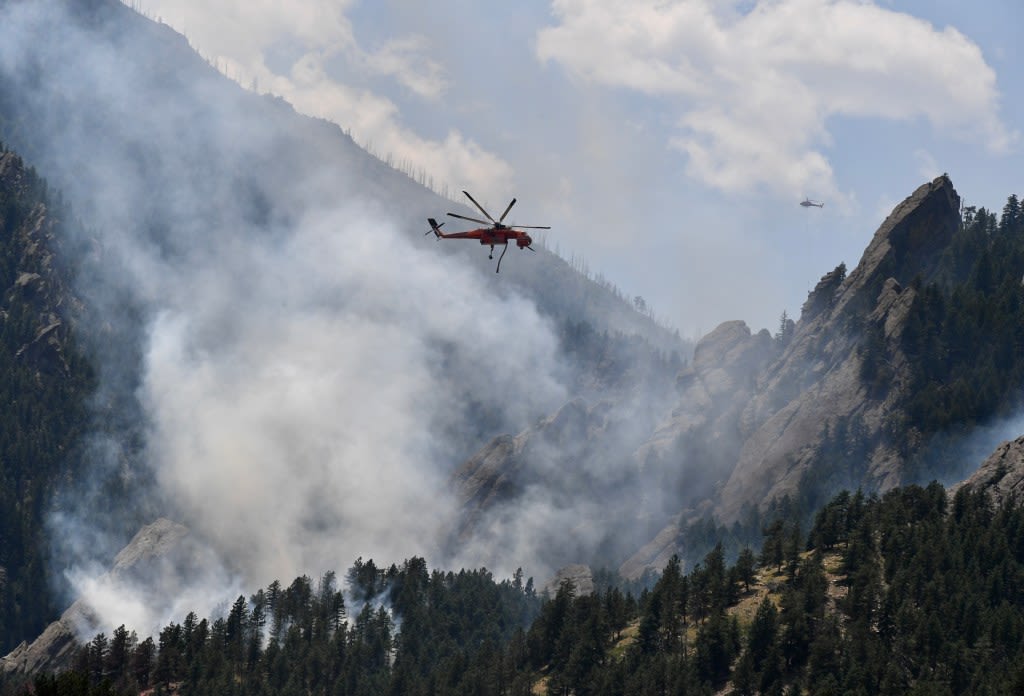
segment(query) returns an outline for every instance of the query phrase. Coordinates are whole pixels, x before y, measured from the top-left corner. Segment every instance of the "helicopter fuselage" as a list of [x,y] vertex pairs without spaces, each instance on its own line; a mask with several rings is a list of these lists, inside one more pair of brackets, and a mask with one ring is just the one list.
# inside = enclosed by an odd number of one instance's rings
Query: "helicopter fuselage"
[[506,229],[483,228],[464,232],[442,234],[442,238],[449,238],[478,239],[481,245],[492,246],[505,245],[514,240],[519,247],[523,248],[531,245],[533,240],[527,233]]
[[499,218],[495,220],[467,191],[462,191],[487,220],[449,212],[448,216],[481,224],[491,223],[490,226],[454,233],[443,233],[440,228],[444,223],[438,223],[434,218],[428,218],[430,229],[426,234],[433,232],[437,239],[477,239],[480,244],[491,248],[491,253],[488,258],[493,258],[494,246],[504,246],[495,271],[500,271],[501,260],[506,252],[509,242],[514,240],[519,248],[536,251],[531,245],[533,241],[531,236],[521,229],[551,229],[547,226],[515,225],[507,225],[502,222],[516,202],[514,197]]

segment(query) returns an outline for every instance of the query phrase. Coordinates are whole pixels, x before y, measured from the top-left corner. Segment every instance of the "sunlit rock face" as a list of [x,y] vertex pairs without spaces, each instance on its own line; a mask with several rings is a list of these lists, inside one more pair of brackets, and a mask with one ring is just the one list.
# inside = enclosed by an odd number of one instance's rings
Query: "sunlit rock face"
[[[831,297],[815,298],[817,314],[801,319],[784,351],[759,377],[756,393],[743,412],[741,427],[746,437],[737,465],[723,490],[715,512],[725,521],[735,520],[744,504],[757,504],[795,492],[801,477],[813,466],[828,466],[819,459],[821,445],[829,437],[856,424],[858,440],[870,444],[862,480],[839,482],[884,490],[900,483],[906,458],[892,446],[885,434],[886,424],[898,413],[907,385],[907,363],[899,342],[914,295],[914,279],[928,281],[936,272],[938,261],[958,227],[960,200],[947,176],[923,185],[894,209],[875,234],[857,267],[838,285],[834,276],[823,278],[818,291],[832,291]],[[885,380],[866,384],[864,366],[866,337],[870,331],[884,359]]]
[[985,491],[996,506],[1011,502],[1019,504],[1024,498],[1024,437],[1020,437],[1015,440],[1004,442],[986,459],[975,473],[963,482],[950,488],[948,492],[952,498],[961,488]]
[[[0,659],[0,671],[28,675],[63,671],[71,667],[79,647],[101,631],[109,634],[111,628],[103,625],[101,617],[104,602],[119,602],[130,601],[130,596],[139,582],[152,581],[155,575],[162,577],[193,573],[201,560],[187,542],[189,531],[185,526],[166,519],[160,519],[143,528],[115,558],[110,570],[90,583],[88,588],[82,588],[85,594],[74,601],[58,620],[50,624],[39,637],[30,643],[24,642],[8,655]],[[173,601],[172,597],[165,597],[163,601]]]
[[[619,568],[627,577],[636,577],[646,568],[660,568],[675,553],[685,556],[679,534],[690,521],[709,515],[725,525],[741,519],[747,511],[797,493],[802,481],[810,479],[823,488],[861,487],[881,491],[903,483],[907,462],[923,440],[910,424],[894,442],[892,424],[900,421],[909,386],[909,363],[900,343],[919,284],[934,279],[941,259],[960,223],[960,200],[947,176],[925,183],[898,205],[877,230],[857,266],[848,275],[844,264],[824,275],[808,297],[799,320],[771,338],[766,332],[753,336],[742,322],[725,322],[698,343],[693,363],[679,374],[679,403],[639,451],[674,452],[681,466],[688,466],[678,452],[702,452],[704,471],[717,482],[702,500],[680,500],[681,511]],[[832,456],[836,451],[847,453],[846,461]]]

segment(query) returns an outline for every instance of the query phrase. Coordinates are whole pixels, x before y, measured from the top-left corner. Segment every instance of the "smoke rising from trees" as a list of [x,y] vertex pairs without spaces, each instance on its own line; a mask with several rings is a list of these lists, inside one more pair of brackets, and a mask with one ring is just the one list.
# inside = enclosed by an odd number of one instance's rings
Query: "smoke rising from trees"
[[[96,412],[141,418],[97,433],[89,450],[88,480],[75,482],[52,517],[56,557],[68,561],[64,579],[111,611],[108,622],[143,621],[137,602],[110,602],[111,588],[97,586],[96,573],[134,530],[117,529],[133,512],[113,511],[105,492],[118,487],[146,497],[131,502],[137,519],[157,511],[179,518],[218,552],[224,573],[244,587],[347,566],[360,555],[391,562],[416,554],[441,562],[439,540],[455,510],[446,480],[488,413],[489,426],[518,430],[566,400],[556,332],[533,304],[428,242],[407,233],[427,214],[428,193],[390,191],[336,128],[306,119],[302,132],[287,129],[300,119],[281,103],[225,88],[225,79],[205,68],[169,30],[134,17],[105,22],[106,16],[127,11],[115,3],[7,3],[0,11],[0,73],[7,98],[17,98],[26,127],[14,142],[73,202],[91,230],[77,291],[103,326],[87,326],[103,385],[96,399]],[[202,588],[214,604],[235,586]],[[140,631],[178,617],[157,615]],[[510,566],[527,563],[529,542]]]

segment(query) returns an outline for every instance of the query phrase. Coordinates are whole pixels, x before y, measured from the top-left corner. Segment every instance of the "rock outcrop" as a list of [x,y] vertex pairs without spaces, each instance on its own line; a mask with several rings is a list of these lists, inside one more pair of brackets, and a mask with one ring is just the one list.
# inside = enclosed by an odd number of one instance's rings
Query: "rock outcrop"
[[[24,213],[20,220],[0,220],[4,224],[13,226],[13,234],[19,238],[17,247],[22,251],[17,263],[17,275],[10,287],[3,289],[3,318],[7,316],[10,305],[14,302],[21,303],[30,308],[34,317],[33,336],[16,351],[16,358],[26,360],[36,369],[47,373],[70,375],[67,318],[74,318],[80,310],[81,303],[70,291],[66,269],[60,268],[57,259],[59,244],[55,231],[60,211],[49,210],[47,204],[38,203]],[[0,190],[31,199],[29,192],[38,190],[43,184],[34,171],[30,170],[16,154],[9,152],[0,152]]]
[[647,441],[638,448],[633,457],[640,472],[650,480],[658,477],[657,472],[645,471],[653,461],[664,467],[678,467],[681,461],[696,471],[683,476],[685,483],[679,491],[667,491],[646,487],[647,499],[637,501],[640,510],[649,511],[665,507],[665,502],[651,497],[669,495],[688,510],[662,518],[660,531],[624,562],[618,570],[626,578],[638,578],[647,568],[660,569],[679,549],[679,535],[683,527],[692,519],[708,512],[707,498],[728,478],[738,456],[742,440],[739,429],[742,411],[755,393],[758,376],[781,349],[765,329],[754,335],[743,321],[728,321],[718,326],[698,342],[691,365],[681,371],[677,380],[678,404]]
[[[92,606],[85,599],[77,599],[55,622],[51,623],[37,639],[30,643],[24,642],[0,660],[0,672],[32,675],[39,673],[59,672],[69,668],[82,641],[103,630],[100,620]],[[115,557],[112,567],[106,575],[98,579],[99,583],[116,586],[120,583],[146,581],[154,573],[164,572],[163,562],[178,556],[183,547],[183,542],[188,535],[188,528],[166,519],[160,519],[140,530],[127,546]]]
[[1018,503],[1024,502],[1024,436],[1011,441],[1003,442],[981,465],[977,471],[963,482],[949,488],[948,493],[952,498],[960,488],[966,488],[985,491],[996,506],[1011,501]]
[[631,455],[654,427],[654,418],[645,412],[649,405],[605,398],[592,401],[577,397],[516,435],[505,434],[491,440],[452,474],[449,481],[459,506],[459,514],[449,538],[449,550],[457,556],[471,545],[475,561],[492,567],[506,562],[517,553],[527,554],[536,573],[552,572],[570,562],[585,562],[607,567],[633,552],[652,528],[639,518],[647,512],[636,502],[642,499],[646,474]]
[[660,571],[668,562],[672,556],[680,552],[680,536],[685,518],[683,514],[676,516],[658,532],[656,536],[645,544],[619,567],[618,571],[621,576],[628,579],[638,579],[648,570]]
[[551,417],[541,419],[534,425],[515,436],[503,435],[496,437],[458,469],[451,478],[451,484],[456,492],[463,515],[459,536],[470,534],[480,517],[503,502],[513,500],[519,492],[534,484],[558,485],[557,480],[568,474],[574,476],[582,472],[577,463],[594,458],[598,444],[610,426],[607,402],[589,406],[582,398],[569,401]]
[[651,438],[638,449],[637,458],[644,462],[651,450],[666,455],[680,439],[697,432],[706,433],[715,448],[735,448],[737,422],[746,401],[754,395],[757,377],[771,358],[777,356],[777,348],[766,330],[753,335],[744,321],[729,321],[721,324],[698,342],[691,365],[682,370],[677,379],[678,403],[669,417],[659,425]]
[[[710,515],[725,525],[741,520],[745,511],[797,493],[804,479],[829,488],[852,487],[881,490],[900,484],[915,432],[904,433],[903,447],[894,447],[887,434],[888,423],[898,421],[908,388],[908,360],[901,349],[901,336],[916,295],[915,285],[931,280],[960,223],[960,200],[947,176],[942,176],[922,186],[895,208],[876,232],[855,269],[847,275],[844,264],[823,276],[804,304],[799,322],[782,336],[752,335],[741,322],[726,322],[699,342],[692,366],[679,375],[679,405],[640,450],[670,451],[673,442],[680,467],[700,467],[717,481],[712,490],[701,490],[701,501],[681,499],[682,510],[619,568],[624,577],[637,577],[647,568],[659,569],[675,553],[686,556],[679,534],[692,520]],[[701,461],[688,461],[679,452],[702,452]]]
[[[896,415],[906,391],[907,359],[900,347],[900,337],[915,296],[914,281],[931,279],[960,222],[960,199],[946,175],[922,186],[895,208],[877,231],[856,268],[840,282],[836,271],[821,280],[783,353],[759,378],[755,393],[741,415],[740,429],[744,442],[740,456],[716,507],[716,514],[724,523],[736,520],[744,504],[760,504],[795,492],[801,479],[813,467],[828,467],[819,456],[825,438],[856,427],[858,444],[867,447],[865,470],[854,475],[860,480],[839,482],[882,490],[900,484],[905,457],[891,447],[885,436],[885,424]],[[817,478],[828,478],[833,472],[815,471]]]
[[593,574],[589,566],[581,564],[573,564],[559,569],[551,580],[544,585],[543,592],[553,599],[562,583],[567,581],[571,582],[576,596],[594,594],[595,588]]

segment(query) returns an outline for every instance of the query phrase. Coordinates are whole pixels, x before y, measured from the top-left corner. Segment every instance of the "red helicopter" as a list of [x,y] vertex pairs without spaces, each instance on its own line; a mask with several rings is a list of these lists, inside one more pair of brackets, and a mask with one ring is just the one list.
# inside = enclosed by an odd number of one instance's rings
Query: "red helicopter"
[[493,259],[493,250],[496,245],[503,245],[504,249],[499,257],[496,269],[496,273],[500,271],[501,261],[507,250],[509,241],[514,240],[520,249],[526,248],[535,251],[531,245],[533,240],[529,234],[518,230],[527,229],[551,229],[547,226],[506,225],[502,222],[516,202],[514,197],[499,219],[495,221],[487,211],[466,191],[462,191],[466,196],[483,214],[487,220],[469,217],[449,212],[449,216],[490,226],[462,232],[450,233],[444,233],[439,229],[444,223],[438,223],[434,218],[428,218],[428,222],[432,228],[424,234],[434,233],[437,239],[477,239],[483,245],[490,245],[489,259]]

